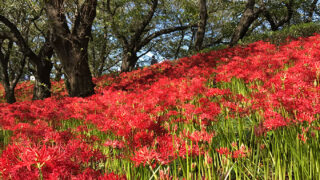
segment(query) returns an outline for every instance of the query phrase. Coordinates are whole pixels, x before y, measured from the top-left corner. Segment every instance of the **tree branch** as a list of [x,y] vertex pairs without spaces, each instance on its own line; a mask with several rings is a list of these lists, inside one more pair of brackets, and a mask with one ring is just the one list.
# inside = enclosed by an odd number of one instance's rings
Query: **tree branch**
[[305,22],[312,22],[313,16],[314,11],[315,13],[317,2],[318,4],[318,0],[313,0],[312,4],[311,4],[310,8],[307,13],[308,13],[308,16]]
[[149,49],[139,56],[138,57],[139,60],[141,57],[145,55],[151,51],[153,47],[151,46]]
[[158,0],[152,0],[152,4],[151,8],[148,13],[146,17],[142,18],[144,19],[140,25],[137,26],[139,27],[135,29],[134,38],[132,38],[131,43],[132,44],[134,44],[134,42],[138,42],[140,40],[143,33],[148,25],[152,19],[157,8],[158,4]]
[[[8,48],[6,54],[3,54],[1,50],[0,48],[0,57],[1,68],[2,72],[1,73],[2,77],[1,80],[5,88],[11,88],[9,76],[8,71],[8,64],[10,57],[10,52],[12,48],[13,44],[13,43],[10,39],[8,46]],[[2,45],[3,41],[1,39],[0,43],[0,47],[1,49]]]
[[[183,30],[181,30],[181,37],[177,48],[175,54],[174,59],[177,59],[182,45],[185,35],[185,31]],[[179,22],[180,26],[184,25],[183,24],[180,18],[178,16],[177,18]]]
[[8,39],[15,42],[18,41],[16,37],[15,37],[13,33],[2,31],[0,33],[0,40],[3,40]]
[[146,45],[151,41],[156,38],[162,35],[172,33],[172,32],[184,30],[194,26],[198,26],[195,24],[191,25],[189,25],[174,27],[169,28],[160,30],[153,33],[142,40],[138,47],[138,49],[140,49]]
[[287,9],[287,14],[284,18],[277,22],[276,21],[272,16],[270,12],[267,10],[264,11],[264,16],[265,16],[267,20],[270,24],[272,31],[274,31],[278,30],[278,28],[282,26],[286,23],[289,22],[292,17],[293,13],[293,9],[292,8],[294,1],[292,0],[290,0],[289,3],[285,3],[285,5]]
[[22,76],[24,67],[26,63],[26,56],[24,56],[20,64],[21,64],[20,68],[19,68],[17,73],[14,79],[13,79],[11,83],[11,87],[15,87],[19,81],[19,80],[21,77]]
[[96,15],[96,12],[97,0],[86,0],[81,6],[80,11],[78,11],[78,12],[75,19],[73,30],[72,29],[73,34],[77,34],[79,38],[89,38],[85,36],[87,36],[90,35],[91,29],[92,24],[94,19]]
[[39,63],[37,59],[38,59],[37,56],[31,49],[27,44],[25,40],[18,29],[17,30],[17,26],[10,21],[5,17],[1,15],[0,16],[0,21],[4,24],[10,29],[13,34],[15,38],[11,39],[13,40],[17,40],[15,41],[20,48],[23,53],[30,58],[31,62],[35,64],[37,64]]
[[121,58],[120,58],[116,60],[110,65],[107,65],[109,66],[105,68],[105,72],[106,70],[109,71],[110,71],[111,68],[121,61]]
[[249,0],[247,4],[243,14],[240,19],[240,21],[237,26],[231,38],[231,40],[229,44],[230,46],[231,47],[237,44],[238,41],[244,37],[252,24],[259,16],[265,9],[265,7],[263,3],[259,8],[255,8],[255,0]]
[[117,8],[121,6],[116,5],[115,9],[114,10],[114,11],[111,10],[110,1],[111,0],[107,0],[107,1],[106,5],[103,1],[103,4],[106,8],[107,12],[110,16],[111,20],[111,28],[113,32],[114,32],[116,37],[126,46],[128,46],[129,43],[126,37],[119,32],[119,29],[121,29],[117,26],[116,25],[114,18]]
[[56,30],[57,34],[62,35],[62,37],[67,37],[68,34],[70,34],[70,30],[68,26],[65,14],[63,12],[63,1],[59,0],[45,0],[46,10],[49,17],[52,22],[50,23],[53,24],[54,30],[55,32]]

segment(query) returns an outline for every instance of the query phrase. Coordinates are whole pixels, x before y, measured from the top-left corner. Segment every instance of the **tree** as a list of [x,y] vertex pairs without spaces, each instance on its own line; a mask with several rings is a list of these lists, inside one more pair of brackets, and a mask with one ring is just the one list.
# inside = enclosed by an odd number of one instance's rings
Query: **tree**
[[[294,0],[289,0],[289,2],[282,2],[285,4],[286,10],[286,14],[282,19],[278,20],[276,18],[278,17],[273,17],[272,14],[269,9],[264,10],[264,15],[269,23],[272,31],[276,31],[282,26],[286,23],[288,23],[292,17],[292,16],[294,12],[293,6],[294,2]],[[276,7],[280,6],[278,5],[278,3]],[[270,8],[271,10],[275,8]],[[283,14],[285,13],[280,13]]]
[[[19,81],[20,78],[23,73],[23,71],[25,64],[26,60],[26,56],[23,56],[21,61],[16,62],[12,60],[11,54],[13,50],[13,41],[9,40],[7,44],[4,39],[0,38],[0,58],[1,82],[4,87],[5,91],[5,98],[7,103],[12,103],[16,102],[16,100],[14,92],[16,86]],[[8,47],[6,49],[4,44]]]
[[200,51],[202,48],[203,43],[205,35],[206,26],[208,17],[207,10],[206,0],[199,0],[199,8],[200,14],[199,12],[200,18],[200,20],[198,24],[198,29],[196,34],[195,45],[195,49],[196,51]]
[[262,5],[258,8],[255,8],[256,3],[255,0],[248,0],[246,7],[243,14],[242,15],[240,21],[237,26],[231,38],[230,44],[228,45],[233,46],[239,41],[239,40],[243,38],[251,25],[265,9],[264,5]]
[[54,71],[53,69],[54,79],[56,81],[60,81],[63,74],[62,66],[61,65],[56,56],[54,56],[53,59],[53,63]]
[[305,22],[312,22],[313,18],[314,11],[315,13],[316,11],[318,0],[314,0],[310,3],[312,4],[307,4],[307,8],[306,12],[307,14],[307,19],[306,17]]
[[[33,74],[35,77],[35,84],[33,94],[33,100],[39,99],[43,99],[51,96],[50,87],[51,89],[50,75],[52,67],[52,64],[49,59],[50,59],[53,53],[53,50],[48,41],[49,37],[46,37],[45,36],[46,42],[42,46],[37,54],[31,49],[26,40],[18,29],[17,26],[8,19],[2,15],[0,15],[0,21],[11,31],[9,32],[2,31],[2,35],[14,42],[19,46],[20,50],[29,60],[35,67]],[[51,34],[48,32],[48,36]]]
[[67,79],[70,85],[70,89],[68,88],[69,97],[85,97],[94,94],[94,85],[92,81],[92,78],[88,63],[88,43],[91,36],[91,28],[96,15],[97,0],[86,0],[80,5],[76,2],[76,13],[69,13],[74,17],[70,20],[73,20],[72,29],[70,29],[70,23],[65,14],[67,8],[64,0],[45,0],[45,7],[46,11],[52,31],[53,38],[51,43],[56,53],[60,60]]
[[[156,22],[156,24],[151,26],[158,27],[183,26],[188,24],[192,27],[196,27],[198,22],[198,16],[199,14],[198,9],[193,8],[198,4],[190,0],[181,1],[179,0],[172,0],[170,1],[163,1],[157,9],[153,22]],[[189,48],[191,32],[192,28],[184,29],[172,32],[173,33],[164,34],[154,39],[149,43],[141,50],[145,53],[149,51],[153,54],[157,56],[157,59],[161,58],[170,59],[176,59],[180,57],[188,56],[191,50],[194,50]],[[149,54],[141,58],[150,62],[152,59]]]
[[[196,43],[198,35],[197,34],[199,29],[200,17],[200,5],[199,0],[196,1],[192,0],[172,0],[167,2],[165,7],[160,8],[165,10],[166,18],[169,19],[174,24],[182,26],[185,24],[195,25],[190,28],[178,31],[165,35],[163,35],[159,38],[151,42],[147,47],[152,47],[152,53],[157,55],[166,59],[176,59],[180,57],[188,56],[196,52]],[[201,49],[206,48],[211,48],[214,46],[218,46],[229,42],[230,37],[236,25],[234,22],[238,21],[239,12],[244,10],[243,9],[242,3],[237,2],[229,1],[218,0],[214,1],[206,1],[207,17],[206,25]],[[157,23],[161,26],[163,24],[168,24],[171,22],[161,21]]]
[[[140,57],[136,54],[140,51],[153,40],[165,34],[168,34],[176,31],[180,31],[186,29],[190,27],[190,25],[168,27],[164,28],[158,26],[158,28],[156,23],[158,19],[154,19],[157,12],[159,4],[159,0],[154,0],[148,1],[144,0],[132,1],[115,1],[107,0],[107,2],[103,4],[104,8],[108,15],[111,26],[112,31],[119,41],[122,47],[122,60],[121,71],[124,72],[132,71],[134,68],[139,58]],[[158,15],[156,17],[160,17],[161,13],[159,9]]]
[[104,23],[105,22],[101,13],[99,17],[97,13],[97,17],[93,27],[94,27],[92,33],[92,41],[90,41],[88,50],[89,58],[89,66],[93,76],[96,77],[100,77],[104,73],[109,72],[114,68],[118,66],[117,70],[120,66],[119,63],[121,59],[121,58],[117,56],[119,55],[120,51],[119,44],[116,38],[115,39],[109,31],[110,26]]

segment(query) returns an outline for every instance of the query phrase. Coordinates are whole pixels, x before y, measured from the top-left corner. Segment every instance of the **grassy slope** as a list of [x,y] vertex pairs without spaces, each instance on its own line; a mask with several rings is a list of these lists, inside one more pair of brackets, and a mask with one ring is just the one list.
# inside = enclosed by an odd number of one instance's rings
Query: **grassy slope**
[[0,174],[5,178],[48,178],[53,177],[85,179],[89,177],[110,179],[124,177],[132,179],[183,177],[188,179],[204,177],[215,179],[219,178],[244,179],[315,179],[319,178],[320,159],[319,132],[319,115],[320,103],[319,72],[320,35],[294,40],[287,44],[277,47],[269,43],[259,41],[251,44],[187,57],[174,62],[167,61],[156,65],[118,76],[108,75],[95,79],[97,95],[84,99],[63,97],[65,94],[62,82],[54,83],[53,88],[54,97],[41,101],[30,102],[32,87],[29,82],[20,84],[17,91],[17,98],[21,101],[12,105],[0,104],[0,124],[2,128],[0,139],[3,149],[0,161]]

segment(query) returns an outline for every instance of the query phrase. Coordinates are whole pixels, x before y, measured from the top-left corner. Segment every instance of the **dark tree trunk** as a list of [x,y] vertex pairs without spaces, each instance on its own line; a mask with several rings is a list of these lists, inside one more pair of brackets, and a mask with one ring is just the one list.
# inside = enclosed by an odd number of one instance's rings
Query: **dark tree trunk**
[[62,68],[61,64],[58,64],[57,62],[57,58],[55,58],[53,64],[54,70],[55,68],[54,74],[55,78],[53,79],[56,81],[60,81],[63,74],[62,69]]
[[1,48],[2,48],[3,41],[4,40],[0,39],[0,59],[1,79],[0,77],[1,82],[4,87],[5,91],[5,96],[6,102],[11,104],[17,101],[16,100],[14,93],[14,87],[10,85],[9,72],[8,74],[9,69],[8,64],[10,57],[10,53],[13,45],[12,41],[9,42],[7,51],[5,54],[3,53]]
[[54,80],[56,81],[60,81],[63,74],[62,71],[62,67],[58,65],[54,65],[55,69],[55,76]]
[[3,54],[1,48],[4,40],[0,39],[0,55],[1,83],[3,84],[5,91],[5,96],[6,102],[11,104],[15,102],[16,102],[16,100],[14,92],[16,86],[23,72],[23,71],[25,64],[25,60],[26,58],[24,57],[21,62],[21,66],[15,67],[17,68],[12,68],[9,62],[10,60],[11,51],[13,46],[13,41],[8,42],[8,47],[6,52],[4,53]]
[[191,34],[192,32],[191,38],[189,44],[189,48],[188,49],[190,53],[194,48],[192,47],[195,45],[193,45],[196,34],[196,29],[192,27],[191,30]]
[[[72,57],[70,57],[70,62],[74,62],[76,63],[71,66],[64,66],[67,68],[64,68],[66,77],[68,79],[69,87],[71,88],[67,88],[68,90],[69,96],[74,97],[86,97],[91,95],[94,94],[94,85],[92,81],[92,78],[90,70],[88,64],[88,56],[86,55],[78,56],[80,55],[76,55]],[[80,51],[79,54],[81,54]]]
[[52,68],[52,64],[51,67],[47,66],[35,67],[39,70],[36,70],[33,74],[35,78],[35,80],[33,96],[32,100],[41,100],[47,98],[51,96],[51,91],[50,93],[51,84],[50,75]]
[[241,18],[239,23],[234,32],[229,45],[232,46],[236,45],[238,41],[244,37],[249,29],[249,28],[253,22],[257,19],[259,15],[263,10],[264,7],[258,8],[260,9],[255,9],[255,0],[249,0],[246,6],[246,8]]
[[[69,88],[67,88],[69,96],[74,97],[86,97],[94,94],[94,85],[92,81],[92,76],[89,68],[88,61],[87,46],[83,46],[79,49],[77,42],[62,41],[53,41],[53,45],[55,49],[56,53],[61,61],[62,66],[67,80],[69,84]],[[85,40],[84,44],[88,44],[88,40]]]
[[[39,100],[47,98],[51,96],[51,90],[50,92],[51,86],[51,82],[50,77],[51,71],[53,67],[53,63],[50,60],[53,54],[53,49],[49,42],[49,40],[47,40],[40,50],[38,57],[37,55],[38,60],[36,61],[37,63],[35,67],[35,72],[34,70],[33,74],[35,77],[35,82],[33,94],[33,100]],[[46,38],[49,39],[49,37]]]
[[11,104],[16,102],[16,100],[14,92],[14,88],[9,88],[5,87],[5,98],[7,103]]
[[52,30],[53,37],[52,44],[60,60],[66,76],[70,85],[69,91],[68,92],[70,97],[85,97],[94,94],[94,85],[92,81],[92,76],[89,68],[88,61],[88,47],[89,37],[91,37],[91,29],[93,21],[96,15],[97,0],[88,0],[84,1],[80,8],[75,15],[75,19],[73,23],[73,27],[70,31],[67,19],[64,13],[64,2],[59,0],[45,0],[46,10]]
[[77,49],[79,48],[72,48],[74,44],[70,43],[70,45],[65,45],[58,43],[60,42],[55,42],[54,44],[55,50],[59,58],[63,67],[65,75],[68,80],[70,87],[68,91],[69,96],[74,97],[86,97],[91,95],[94,94],[94,85],[92,81],[92,78],[88,63],[87,47],[80,48],[80,50]]
[[125,52],[123,56],[121,67],[121,72],[129,72],[133,70],[134,70],[136,64],[138,60],[138,58],[136,54],[136,52],[128,53]]
[[206,0],[199,0],[200,16],[200,20],[198,25],[198,29],[196,35],[195,46],[195,50],[198,51],[202,50],[202,47],[205,35],[205,31],[207,22],[208,15],[207,13],[207,9]]
[[53,65],[51,62],[44,60],[43,60],[42,64],[37,66],[35,72],[33,73],[35,77],[35,81],[33,93],[33,100],[45,99],[46,98],[51,96],[51,91],[50,93],[51,86],[50,75]]

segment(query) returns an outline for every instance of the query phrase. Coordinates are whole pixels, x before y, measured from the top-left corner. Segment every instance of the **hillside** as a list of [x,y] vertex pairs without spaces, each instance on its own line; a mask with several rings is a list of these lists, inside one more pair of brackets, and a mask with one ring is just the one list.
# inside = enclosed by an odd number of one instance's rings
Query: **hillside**
[[[320,155],[319,134],[320,84],[320,35],[316,34],[312,37],[293,39],[280,46],[276,46],[267,42],[260,41],[247,45],[199,54],[174,61],[168,61],[120,75],[110,74],[94,80],[96,84],[96,94],[88,98],[67,98],[62,82],[53,82],[53,97],[40,101],[31,101],[32,85],[29,81],[18,85],[16,93],[18,102],[13,104],[0,103],[0,152],[0,176],[4,179],[76,179],[170,179],[180,178],[191,179],[205,178],[210,179],[226,178],[237,179],[319,179]],[[0,96],[4,94],[1,88]]]

